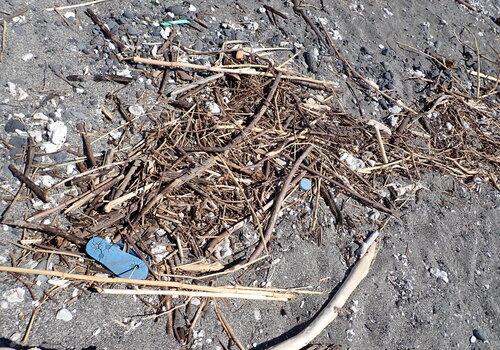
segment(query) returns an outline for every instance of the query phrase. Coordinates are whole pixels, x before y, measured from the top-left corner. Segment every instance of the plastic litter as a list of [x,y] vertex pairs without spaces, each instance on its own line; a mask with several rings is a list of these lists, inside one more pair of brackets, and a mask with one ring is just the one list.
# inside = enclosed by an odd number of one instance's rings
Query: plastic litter
[[192,23],[188,20],[184,19],[180,19],[178,20],[174,20],[165,22],[161,22],[160,25],[164,27],[168,27],[174,25],[179,25],[188,24]]
[[311,180],[307,178],[304,178],[300,180],[299,186],[302,191],[308,191],[312,188],[312,184]]
[[87,254],[100,263],[118,277],[133,279],[145,279],[148,275],[148,269],[145,263],[139,258],[135,254],[122,251],[118,245],[110,243],[99,237],[94,237],[87,242],[86,249]]

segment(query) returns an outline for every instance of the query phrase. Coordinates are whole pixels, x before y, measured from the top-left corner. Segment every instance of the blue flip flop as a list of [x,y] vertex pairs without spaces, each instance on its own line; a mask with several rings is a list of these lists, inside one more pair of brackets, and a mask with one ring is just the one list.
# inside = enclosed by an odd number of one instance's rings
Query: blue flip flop
[[100,263],[114,274],[120,278],[139,279],[145,279],[148,275],[148,269],[145,263],[134,254],[127,253],[121,250],[118,245],[110,243],[99,237],[94,237],[88,241],[85,248],[88,255]]

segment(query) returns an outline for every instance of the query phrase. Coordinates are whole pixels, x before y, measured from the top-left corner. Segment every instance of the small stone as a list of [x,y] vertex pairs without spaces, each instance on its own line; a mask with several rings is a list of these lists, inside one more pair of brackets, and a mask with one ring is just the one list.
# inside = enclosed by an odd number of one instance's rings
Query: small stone
[[161,28],[160,35],[161,37],[166,40],[169,38],[171,32],[171,28],[170,27],[166,27],[162,29]]
[[142,106],[135,104],[136,105],[131,105],[128,109],[131,114],[135,116],[139,116],[144,115],[145,112]]
[[132,26],[128,26],[127,30],[128,34],[133,36],[137,36],[141,34],[141,31],[136,28]]
[[192,304],[194,306],[199,306],[201,304],[201,300],[198,298],[192,298],[190,302],[190,304]]
[[393,106],[389,108],[389,112],[393,114],[397,114],[401,113],[402,109],[400,106],[396,105],[394,106]]
[[64,308],[63,308],[57,312],[56,319],[61,320],[65,322],[68,322],[72,320],[73,319],[73,315],[68,309]]
[[431,274],[438,279],[440,279],[444,281],[445,283],[449,283],[448,273],[445,271],[441,270],[438,268],[431,268],[430,271]]
[[197,8],[193,5],[191,3],[188,10],[191,12],[196,12],[197,10]]
[[477,339],[473,334],[470,338],[470,343],[473,344],[477,342]]
[[2,295],[6,302],[11,303],[19,303],[24,301],[24,298],[26,290],[24,288],[18,287],[5,291]]
[[207,106],[209,110],[212,114],[218,114],[222,111],[221,110],[218,104],[213,101],[209,101],[208,103],[207,101]]
[[47,127],[48,132],[50,141],[54,144],[57,145],[62,146],[66,141],[67,134],[68,130],[67,126],[61,121],[52,121]]
[[473,332],[473,336],[479,340],[480,341],[484,342],[486,341],[486,337],[483,332],[478,329],[474,329]]
[[130,19],[134,19],[135,17],[134,13],[129,10],[124,10],[123,14],[122,15],[126,18]]
[[169,12],[173,13],[176,16],[181,16],[185,14],[185,10],[182,5],[175,5],[168,7],[166,11]]
[[26,62],[34,58],[34,55],[32,53],[28,53],[22,56],[22,60]]
[[256,309],[254,311],[254,317],[256,321],[260,321],[262,317],[261,318],[261,314],[260,310]]
[[69,12],[64,13],[64,17],[67,19],[75,19],[76,17],[76,13],[72,11],[67,11]]
[[4,128],[6,132],[11,133],[15,133],[17,129],[18,130],[25,131],[27,130],[26,127],[20,120],[16,119],[11,119],[6,123]]

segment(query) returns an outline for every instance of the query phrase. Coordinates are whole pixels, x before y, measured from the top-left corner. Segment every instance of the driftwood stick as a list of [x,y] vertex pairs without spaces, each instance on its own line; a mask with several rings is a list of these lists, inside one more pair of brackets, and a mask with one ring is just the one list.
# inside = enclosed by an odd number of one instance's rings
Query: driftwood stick
[[287,176],[279,194],[274,203],[274,207],[270,218],[267,225],[264,235],[263,240],[259,241],[259,244],[251,255],[249,261],[257,259],[262,252],[269,241],[279,214],[281,210],[282,204],[285,197],[288,192],[290,184],[294,178],[295,174],[300,167],[302,163],[314,147],[313,145],[310,145],[300,156],[295,163]]
[[41,188],[19,170],[12,164],[10,164],[8,168],[17,179],[23,183],[34,193],[36,197],[43,201],[45,203],[51,202],[50,201],[50,199],[46,191]]
[[344,306],[348,299],[360,283],[368,274],[371,265],[377,253],[377,243],[374,242],[363,257],[358,260],[346,279],[345,279],[340,288],[326,306],[306,328],[296,335],[273,347],[268,350],[298,350],[303,348],[307,345],[325,329],[338,315],[340,309]]
[[81,245],[85,244],[85,240],[76,236],[67,233],[62,229],[54,226],[42,224],[31,223],[23,221],[5,221],[1,223],[9,226],[27,229],[37,231],[48,234],[54,236],[58,236],[63,238],[72,243],[77,245]]
[[88,168],[92,168],[97,166],[97,162],[94,155],[92,144],[90,137],[87,133],[85,129],[85,125],[82,123],[77,126],[78,130],[80,131],[83,143],[83,146],[84,152],[87,158],[88,162],[87,164]]
[[205,78],[200,79],[194,82],[178,88],[171,92],[170,95],[171,97],[175,97],[186,92],[199,86],[204,85],[208,83],[216,80],[224,76],[224,73],[218,73]]
[[121,52],[122,51],[126,49],[126,45],[114,34],[108,29],[102,21],[91,9],[87,9],[86,11],[87,15],[91,18],[94,23],[99,26],[105,37],[112,41],[118,48]]

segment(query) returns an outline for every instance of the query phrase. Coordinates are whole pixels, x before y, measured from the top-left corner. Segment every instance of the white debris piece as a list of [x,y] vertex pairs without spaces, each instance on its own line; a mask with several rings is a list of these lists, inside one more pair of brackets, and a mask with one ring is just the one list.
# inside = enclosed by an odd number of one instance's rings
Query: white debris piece
[[25,300],[24,299],[24,298],[26,290],[25,289],[20,287],[18,287],[8,290],[3,293],[3,298],[9,303],[19,303]]
[[199,306],[201,304],[201,300],[198,298],[193,298],[190,300],[190,304],[194,306]]
[[139,116],[144,115],[145,112],[143,107],[137,104],[133,105],[130,105],[128,109],[131,114],[138,117]]
[[15,84],[11,82],[7,82],[7,86],[10,94],[12,94],[10,95],[18,100],[16,101],[21,101],[25,100],[28,96],[28,94],[23,89],[19,87]]
[[160,34],[161,37],[166,40],[168,39],[171,33],[171,28],[169,27],[164,27],[166,28],[161,29]]
[[190,12],[196,12],[197,10],[197,8],[192,4],[190,4],[189,9]]
[[93,336],[97,336],[101,333],[102,329],[101,328],[97,328],[92,334]]
[[63,308],[62,309],[58,311],[56,315],[56,319],[61,320],[65,322],[68,322],[72,320],[73,318],[73,314],[68,310],[69,309]]
[[391,114],[397,114],[401,113],[402,109],[399,105],[394,105],[396,106],[391,107],[388,109]]
[[64,17],[67,19],[76,18],[76,13],[72,11],[67,11],[69,12],[64,13]]
[[50,142],[44,142],[40,145],[41,151],[42,149],[45,153],[49,154],[57,152],[61,147],[63,145],[57,145]]
[[247,29],[255,32],[259,28],[259,24],[257,22],[251,21],[253,22],[249,22],[246,26]]
[[332,31],[332,36],[334,40],[339,41],[337,40],[341,40],[343,39],[341,35],[339,30],[336,29]]
[[64,279],[56,278],[52,278],[47,281],[48,285],[49,284],[63,288],[65,288],[70,285],[70,281]]
[[383,8],[384,12],[389,16],[393,16],[394,15],[389,9],[385,8]]
[[49,175],[42,175],[38,177],[36,181],[37,184],[40,185],[45,188],[49,188],[53,186],[54,184],[58,182],[57,179],[56,179]]
[[261,318],[261,314],[260,310],[256,309],[254,311],[254,317],[256,321],[260,321],[262,317]]
[[65,143],[67,135],[68,129],[66,125],[61,121],[51,121],[53,122],[49,123],[47,127],[50,141],[55,145],[61,146]]
[[47,122],[49,121],[49,117],[43,113],[42,112],[38,112],[34,114],[33,114],[32,118],[35,120]]
[[123,68],[125,69],[119,70],[116,71],[116,75],[124,77],[132,78],[131,71],[127,68]]
[[365,168],[365,164],[363,160],[360,159],[355,157],[351,154],[346,152],[343,152],[340,157],[341,161],[345,162],[350,169],[355,171],[362,168]]
[[227,238],[218,244],[214,251],[214,256],[218,259],[223,259],[232,255],[232,250],[230,246],[230,242]]
[[438,268],[431,268],[430,271],[431,274],[438,279],[440,279],[444,281],[445,283],[449,283],[448,273],[445,271],[441,270]]
[[218,104],[213,101],[209,101],[208,103],[207,101],[207,107],[212,114],[218,114],[222,111],[221,110]]
[[164,245],[159,245],[161,244],[157,245],[156,245],[151,248],[151,253],[153,256],[154,261],[157,263],[161,262],[169,253],[167,250],[167,247]]
[[34,55],[32,53],[28,53],[22,56],[22,60],[26,62],[34,58]]

